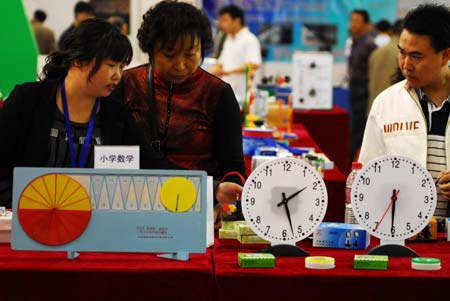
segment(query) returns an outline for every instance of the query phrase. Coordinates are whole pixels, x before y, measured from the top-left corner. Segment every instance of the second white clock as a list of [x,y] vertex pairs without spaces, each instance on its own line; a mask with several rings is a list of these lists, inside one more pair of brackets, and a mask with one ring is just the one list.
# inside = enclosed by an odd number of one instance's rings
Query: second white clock
[[417,162],[407,157],[398,155],[387,155],[375,159],[367,163],[359,173],[352,186],[351,202],[356,219],[368,232],[384,241],[402,241],[418,233],[426,226],[433,215],[437,201],[435,184],[429,172]]

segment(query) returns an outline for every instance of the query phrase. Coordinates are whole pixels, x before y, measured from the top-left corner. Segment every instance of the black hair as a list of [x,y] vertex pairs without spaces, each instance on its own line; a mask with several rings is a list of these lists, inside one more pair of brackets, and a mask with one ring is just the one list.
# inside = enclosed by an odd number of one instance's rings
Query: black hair
[[394,34],[399,36],[403,28],[404,22],[404,20],[402,19],[397,19],[394,23],[392,29],[393,27],[393,32]]
[[74,62],[87,63],[95,59],[95,64],[89,73],[88,80],[96,73],[105,59],[109,59],[115,62],[120,62],[127,66],[130,62],[133,54],[131,45],[127,37],[120,32],[115,26],[102,19],[89,19],[80,23],[69,35],[64,43],[66,50],[54,52],[46,58],[46,64],[43,69],[43,73],[46,78],[58,78],[66,75],[69,69]]
[[391,24],[388,20],[384,19],[383,19],[376,23],[376,29],[380,32],[386,32],[391,29],[392,29],[392,25]]
[[414,34],[430,36],[431,41],[431,45],[437,53],[438,52],[450,47],[450,12],[449,8],[443,5],[433,4],[423,4],[408,12],[404,20],[404,29]]
[[361,15],[363,18],[364,23],[369,23],[370,21],[370,17],[368,11],[363,9],[354,9],[352,12],[352,13]]
[[197,37],[201,43],[201,57],[204,58],[205,50],[212,49],[213,42],[210,23],[208,17],[203,12],[192,5],[184,2],[167,0],[160,2],[148,10],[143,16],[143,21],[138,31],[137,36],[141,50],[149,55],[150,62],[152,62],[155,48],[157,43],[160,43],[161,48],[173,48],[179,38],[184,39],[190,38],[192,48]]
[[87,13],[93,15],[94,15],[94,10],[91,4],[83,1],[78,1],[80,2],[77,2],[74,8],[74,12],[76,16],[79,13]]
[[108,18],[107,21],[118,28],[120,30],[123,25],[127,23],[125,21],[122,17],[118,16],[112,16]]
[[34,18],[40,22],[41,22],[41,23],[45,21],[47,17],[47,14],[42,10],[39,9],[34,12]]
[[234,19],[239,18],[241,21],[241,25],[244,26],[245,24],[245,19],[244,12],[240,7],[233,4],[231,4],[224,7],[219,10],[219,16],[221,16],[225,14],[229,14],[233,20]]

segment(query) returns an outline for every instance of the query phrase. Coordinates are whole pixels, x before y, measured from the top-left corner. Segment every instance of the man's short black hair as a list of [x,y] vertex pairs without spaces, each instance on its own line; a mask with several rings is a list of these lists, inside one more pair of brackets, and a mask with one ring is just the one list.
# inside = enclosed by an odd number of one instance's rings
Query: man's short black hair
[[413,34],[430,36],[431,41],[431,45],[437,53],[438,52],[450,47],[450,12],[449,8],[443,5],[433,4],[423,4],[408,12],[404,20],[404,29]]
[[377,31],[381,32],[385,32],[389,31],[392,27],[389,21],[385,19],[383,19],[378,22],[377,21],[376,27]]
[[178,39],[182,39],[190,43],[190,47],[194,47],[194,43],[197,38],[201,41],[201,55],[203,60],[205,51],[211,49],[213,44],[210,22],[206,14],[194,6],[188,3],[170,0],[166,0],[158,3],[147,11],[143,16],[143,21],[138,31],[137,36],[141,50],[149,55],[150,62],[152,62],[156,45],[159,44],[161,49],[174,47]]
[[47,17],[46,13],[42,10],[39,9],[34,12],[34,19],[35,19],[42,23],[43,22],[45,21]]
[[239,18],[241,21],[241,25],[245,26],[245,21],[244,12],[240,7],[233,4],[230,4],[220,9],[219,14],[219,16],[221,16],[225,14],[229,14],[233,20],[234,19]]
[[94,15],[94,10],[91,4],[83,1],[80,1],[75,5],[74,10],[75,15],[79,13],[87,13],[93,15]]
[[364,23],[369,23],[370,21],[370,17],[368,11],[363,9],[354,9],[352,12],[352,13],[361,15],[363,18]]

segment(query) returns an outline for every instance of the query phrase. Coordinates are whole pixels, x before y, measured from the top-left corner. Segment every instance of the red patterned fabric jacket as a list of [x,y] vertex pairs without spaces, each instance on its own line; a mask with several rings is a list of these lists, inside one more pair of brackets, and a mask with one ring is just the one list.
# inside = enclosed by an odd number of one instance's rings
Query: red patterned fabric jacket
[[[166,141],[164,143],[164,127],[167,117],[168,101],[171,85],[157,73],[153,71],[153,87],[156,104],[158,130],[162,147],[166,143],[166,148],[161,150],[166,154],[168,159],[178,165],[191,170],[204,170],[218,180],[231,171],[236,171],[245,176],[245,170],[242,149],[242,132],[239,107],[230,85],[200,68],[198,68],[190,78],[181,84],[172,84],[171,110]],[[151,133],[151,105],[149,93],[148,72],[149,65],[142,65],[125,71],[123,78],[123,90],[125,102],[130,107],[137,122],[143,128],[149,142],[155,140]],[[227,180],[243,185],[238,176],[231,176]]]

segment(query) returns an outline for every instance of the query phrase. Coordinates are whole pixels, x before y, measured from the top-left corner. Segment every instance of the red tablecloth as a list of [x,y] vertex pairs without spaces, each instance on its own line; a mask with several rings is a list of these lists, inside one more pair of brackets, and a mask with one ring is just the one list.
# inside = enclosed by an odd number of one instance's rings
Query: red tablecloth
[[66,260],[66,253],[60,252],[38,252],[12,251],[9,244],[0,244],[0,300],[14,299],[29,300],[145,300],[212,300],[214,287],[213,277],[212,250],[208,250],[206,254],[191,254],[189,261],[176,261],[157,257],[152,254],[126,253],[81,253],[80,257],[74,260]]
[[344,174],[348,174],[350,168],[349,157],[349,137],[350,133],[349,126],[349,115],[347,111],[335,105],[331,110],[303,110],[295,109],[293,120],[294,124],[302,123],[308,131],[311,136],[329,158],[335,162],[338,167]]
[[[254,245],[246,248],[236,243],[227,242],[222,240],[215,246],[214,259],[217,301],[240,300],[290,300],[294,299],[303,300],[407,300],[440,300],[447,297],[446,286],[450,284],[450,243],[442,240],[436,243],[421,243],[407,244],[422,256],[441,258],[443,268],[438,271],[420,271],[411,269],[411,258],[403,258],[393,257],[389,259],[388,270],[353,270],[353,255],[358,254],[365,254],[367,250],[350,250],[319,248],[313,248],[310,241],[298,244],[312,256],[333,256],[336,261],[336,268],[331,270],[313,270],[305,268],[304,258],[294,258],[290,257],[276,258],[276,267],[267,269],[243,269],[238,266],[237,259],[237,252],[256,252],[262,247]],[[377,239],[372,239],[373,246],[378,243]]]
[[[94,300],[276,300],[297,298],[303,300],[411,300],[439,300],[446,296],[446,285],[450,285],[450,243],[442,240],[435,243],[415,243],[407,245],[423,256],[440,258],[442,262],[442,269],[438,271],[419,271],[410,269],[410,258],[390,258],[388,271],[353,270],[353,254],[364,254],[366,250],[352,250],[313,248],[310,241],[306,240],[298,245],[313,255],[333,256],[336,260],[336,268],[331,270],[309,270],[304,267],[304,258],[277,258],[275,269],[241,269],[237,263],[237,252],[257,252],[263,245],[241,245],[235,240],[216,240],[215,246],[205,254],[191,255],[191,261],[182,262],[159,258],[151,254],[84,253],[74,261],[67,260],[63,252],[27,252],[10,250],[9,244],[0,244],[0,279],[2,286],[0,293],[0,300]],[[372,239],[372,247],[378,243],[376,239]]]

